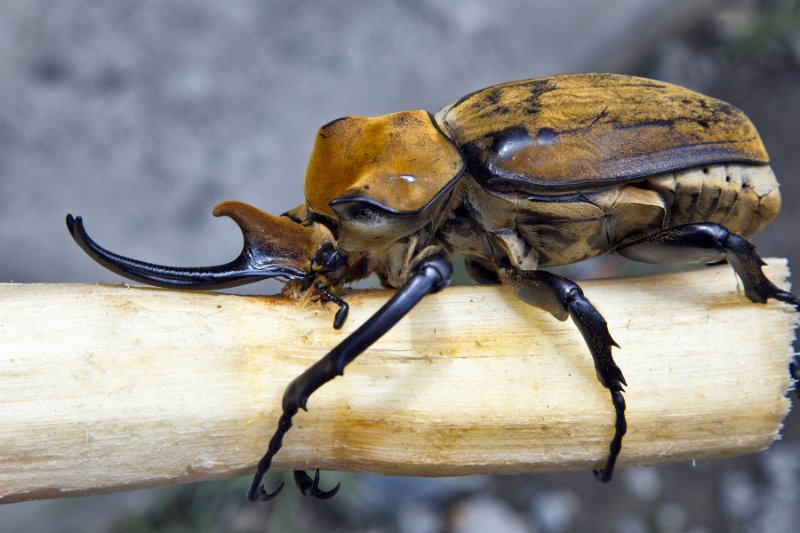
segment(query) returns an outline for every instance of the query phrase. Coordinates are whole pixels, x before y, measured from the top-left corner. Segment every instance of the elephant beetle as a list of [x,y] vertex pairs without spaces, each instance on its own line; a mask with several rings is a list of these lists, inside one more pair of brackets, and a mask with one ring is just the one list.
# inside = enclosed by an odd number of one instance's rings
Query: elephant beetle
[[[347,116],[320,127],[304,178],[305,204],[275,217],[244,203],[226,202],[215,206],[214,215],[231,217],[243,231],[244,247],[238,258],[220,266],[181,268],[145,263],[107,251],[88,237],[80,217],[67,216],[67,228],[79,246],[100,264],[127,278],[162,287],[219,289],[270,278],[282,278],[293,292],[340,305],[333,327],[341,327],[349,308],[340,295],[343,285],[374,273],[385,286],[398,289],[394,296],[359,328],[287,386],[277,428],[259,465],[247,497],[252,501],[269,500],[281,490],[267,492],[261,483],[295,415],[316,389],[343,373],[345,367],[391,328],[425,296],[444,288],[451,280],[453,255],[464,255],[468,273],[479,282],[502,283],[526,303],[541,308],[561,321],[571,318],[583,336],[595,365],[597,378],[610,394],[615,414],[615,430],[605,465],[593,474],[602,482],[610,481],[626,429],[623,373],[611,357],[614,343],[604,319],[575,282],[540,268],[573,263],[611,251],[644,263],[696,263],[729,262],[741,280],[746,297],[760,304],[771,298],[800,307],[800,299],[770,282],[762,272],[763,262],[746,237],[771,221],[781,208],[779,190],[764,147],[751,121],[732,105],[668,83],[624,75],[604,74],[570,74],[505,83],[474,92],[432,114],[418,109],[371,118]],[[321,490],[318,469],[315,476],[296,470],[294,479],[301,493],[327,499],[339,489]]]

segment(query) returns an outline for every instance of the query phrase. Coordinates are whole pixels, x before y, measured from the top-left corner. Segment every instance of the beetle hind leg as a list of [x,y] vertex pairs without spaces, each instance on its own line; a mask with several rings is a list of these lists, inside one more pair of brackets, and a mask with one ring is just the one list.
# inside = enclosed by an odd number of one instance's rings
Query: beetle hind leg
[[468,274],[472,279],[481,284],[499,284],[501,282],[495,270],[484,261],[477,258],[467,256],[464,260],[465,267]]
[[764,303],[771,298],[791,304],[800,312],[800,299],[790,292],[782,290],[770,281],[763,272],[762,267],[765,263],[757,253],[754,245],[741,236],[730,232],[724,226],[714,223],[696,223],[663,230],[617,250],[618,253],[630,259],[646,263],[659,264],[713,263],[727,260],[742,281],[745,294],[752,302]]
[[604,318],[584,295],[580,287],[569,279],[544,271],[528,271],[506,268],[501,268],[498,272],[501,280],[512,289],[517,296],[527,303],[547,311],[556,318],[563,321],[570,317],[581,333],[591,353],[595,366],[597,378],[603,386],[609,390],[616,417],[615,424],[615,432],[609,446],[609,452],[605,466],[600,470],[595,470],[594,475],[600,482],[607,482],[611,480],[627,427],[623,386],[627,384],[621,370],[612,359],[611,348],[618,345],[611,336]]
[[[757,253],[754,245],[741,236],[730,232],[722,225],[711,223],[696,223],[663,230],[618,250],[621,255],[640,262],[660,264],[713,263],[728,261],[742,281],[745,294],[752,302],[764,303],[770,298],[790,304],[800,311],[800,299],[789,291],[782,290],[769,280],[763,272],[762,268],[765,263]],[[795,356],[790,365],[790,372],[795,381],[800,383],[800,357]],[[796,385],[796,390],[800,395],[800,385]]]

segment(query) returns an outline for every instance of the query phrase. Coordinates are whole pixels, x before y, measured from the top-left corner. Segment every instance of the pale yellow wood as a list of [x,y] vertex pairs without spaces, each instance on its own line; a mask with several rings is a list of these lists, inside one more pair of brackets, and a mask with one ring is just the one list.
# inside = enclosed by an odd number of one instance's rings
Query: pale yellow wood
[[[100,492],[250,473],[275,425],[286,384],[369,317],[391,294],[383,290],[350,294],[351,316],[342,332],[330,328],[335,307],[303,306],[278,297],[249,297],[95,285],[4,285],[0,290],[0,502]],[[312,468],[426,476],[587,469],[603,464],[615,420],[607,391],[598,384],[587,349],[574,326],[515,300],[507,289],[496,287],[453,287],[430,297],[337,378],[311,397],[308,413],[300,412],[275,461],[275,469]],[[763,449],[776,437],[790,402],[783,396],[790,384],[787,369],[796,314],[785,304],[754,305],[741,294],[730,266],[721,266],[680,274],[634,279],[584,282],[584,291],[607,318],[612,334],[621,347],[614,354],[626,377],[629,430],[619,465],[730,457]],[[785,261],[772,259],[767,272],[776,282],[787,279]]]

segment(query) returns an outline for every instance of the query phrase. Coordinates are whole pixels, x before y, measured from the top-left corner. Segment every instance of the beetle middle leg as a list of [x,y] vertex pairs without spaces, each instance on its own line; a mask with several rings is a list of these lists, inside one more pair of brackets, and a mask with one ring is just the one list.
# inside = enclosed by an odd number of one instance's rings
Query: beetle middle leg
[[[444,288],[449,282],[452,275],[452,264],[444,254],[439,253],[430,255],[418,263],[408,280],[387,303],[361,326],[327,354],[290,383],[284,394],[282,402],[282,413],[276,430],[269,443],[267,451],[258,464],[257,470],[248,493],[249,501],[268,501],[279,493],[283,485],[268,493],[260,483],[271,465],[272,459],[282,446],[283,437],[292,426],[292,418],[301,409],[305,410],[309,396],[326,383],[343,373],[346,366],[390,329],[426,295]],[[339,485],[328,491],[319,489],[319,470],[313,479],[304,471],[298,470],[294,472],[295,482],[302,494],[324,499],[331,497],[338,491]]]
[[594,361],[597,377],[601,384],[609,390],[616,414],[615,433],[609,446],[609,453],[605,466],[600,470],[593,471],[598,481],[607,482],[611,480],[616,462],[621,449],[622,439],[627,430],[623,392],[623,386],[627,384],[620,369],[613,360],[611,352],[612,346],[618,346],[611,336],[604,318],[584,295],[579,286],[569,279],[544,271],[536,271],[502,268],[497,271],[501,280],[510,287],[519,298],[529,304],[540,308],[550,313],[556,318],[563,321],[570,317],[578,328],[587,344]]

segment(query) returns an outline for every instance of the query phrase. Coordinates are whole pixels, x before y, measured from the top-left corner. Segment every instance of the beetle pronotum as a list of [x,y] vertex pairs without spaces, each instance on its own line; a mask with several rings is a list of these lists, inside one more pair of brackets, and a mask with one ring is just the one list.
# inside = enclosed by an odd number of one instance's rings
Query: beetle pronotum
[[[423,296],[446,287],[452,275],[451,256],[464,255],[469,274],[480,282],[503,283],[527,303],[545,310],[561,321],[571,317],[585,339],[601,384],[609,390],[617,419],[605,466],[594,474],[600,481],[610,481],[627,427],[623,389],[626,382],[611,353],[614,343],[604,319],[574,282],[539,268],[571,263],[612,251],[645,263],[708,263],[727,260],[741,279],[746,297],[760,304],[771,298],[800,307],[798,297],[777,287],[763,275],[761,258],[745,238],[775,218],[781,205],[778,186],[762,142],[750,120],[732,105],[668,83],[623,75],[573,74],[512,82],[477,91],[433,114],[423,111],[406,111],[373,118],[343,117],[320,128],[305,176],[305,204],[277,217],[237,201],[216,205],[214,215],[232,217],[244,233],[244,248],[238,257],[225,265],[197,268],[168,267],[141,262],[106,251],[89,238],[79,217],[67,216],[67,227],[78,244],[99,263],[125,277],[162,287],[219,289],[269,278],[282,278],[296,292],[340,305],[333,327],[342,327],[348,306],[337,294],[345,284],[375,273],[385,286],[399,290],[376,314],[286,387],[279,424],[259,465],[247,497],[254,501],[272,499],[282,487],[268,493],[261,483],[295,415],[317,389],[343,372],[343,368],[397,323]],[[320,490],[318,470],[313,479],[304,471],[294,472],[301,493],[327,499],[339,489]]]

